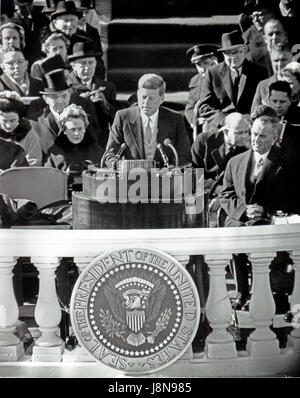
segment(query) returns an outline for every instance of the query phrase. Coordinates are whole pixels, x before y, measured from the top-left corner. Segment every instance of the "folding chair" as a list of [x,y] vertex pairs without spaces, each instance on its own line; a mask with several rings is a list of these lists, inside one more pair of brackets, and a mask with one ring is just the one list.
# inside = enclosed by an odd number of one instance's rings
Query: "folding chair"
[[39,209],[49,204],[62,200],[67,200],[67,177],[65,173],[58,169],[46,167],[21,167],[17,168],[13,168],[3,171],[0,175],[0,193],[6,194],[13,199],[27,199],[35,202]]

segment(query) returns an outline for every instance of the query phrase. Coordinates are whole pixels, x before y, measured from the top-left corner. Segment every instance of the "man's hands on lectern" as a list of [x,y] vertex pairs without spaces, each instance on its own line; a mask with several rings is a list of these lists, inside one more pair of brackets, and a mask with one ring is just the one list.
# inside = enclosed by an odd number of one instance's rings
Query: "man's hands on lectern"
[[255,204],[250,204],[252,205],[247,205],[246,214],[249,219],[252,219],[259,218],[263,217],[264,211],[263,207],[261,205]]

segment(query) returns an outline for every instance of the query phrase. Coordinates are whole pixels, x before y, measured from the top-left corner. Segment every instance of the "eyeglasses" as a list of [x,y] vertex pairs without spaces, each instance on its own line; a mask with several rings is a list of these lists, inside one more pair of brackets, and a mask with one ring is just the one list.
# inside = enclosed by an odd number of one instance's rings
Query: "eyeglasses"
[[228,56],[230,56],[240,54],[244,52],[244,49],[239,49],[241,50],[229,50],[223,51],[223,55],[224,54]]
[[266,13],[267,15],[267,11],[259,11],[261,12],[256,12],[250,15],[250,18],[253,19],[257,19],[262,18]]

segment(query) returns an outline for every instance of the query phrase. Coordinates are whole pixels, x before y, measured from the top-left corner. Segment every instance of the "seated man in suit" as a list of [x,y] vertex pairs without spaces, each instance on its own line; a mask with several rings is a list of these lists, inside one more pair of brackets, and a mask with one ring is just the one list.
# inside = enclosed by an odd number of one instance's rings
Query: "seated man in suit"
[[259,82],[267,77],[266,71],[262,68],[246,60],[246,46],[239,31],[222,34],[222,48],[217,51],[223,51],[224,61],[215,66],[208,68],[205,78],[202,85],[199,108],[199,111],[209,124],[209,131],[215,130],[224,120],[224,117],[228,114],[235,111],[244,114],[249,114],[256,87]]
[[191,149],[193,166],[199,168],[204,168],[205,188],[209,190],[209,194],[210,202],[209,206],[210,210],[215,211],[219,208],[219,204],[217,196],[221,190],[222,186],[224,171],[228,162],[232,157],[245,151],[249,148],[250,142],[250,130],[247,116],[234,112],[225,117],[224,126],[218,130],[211,132],[205,132],[198,135]]
[[98,122],[102,131],[102,141],[98,143],[104,148],[106,147],[109,133],[109,126],[113,121],[115,113],[118,108],[118,103],[116,99],[116,87],[112,82],[100,79],[95,72],[97,62],[95,57],[99,54],[94,51],[92,43],[86,42],[74,43],[73,52],[68,58],[72,68],[70,79],[74,92],[84,98],[89,98],[94,104],[97,112]]
[[13,47],[8,47],[5,51],[3,55],[3,59],[1,65],[0,65],[4,73],[0,77],[0,89],[1,91],[5,90],[14,91],[18,93],[22,97],[40,96],[40,91],[44,87],[41,81],[30,76],[27,70],[28,66],[28,62],[25,58],[21,50]]
[[[225,221],[225,226],[231,227],[268,223],[271,216],[279,210],[288,213],[296,213],[300,210],[296,200],[297,196],[294,190],[293,175],[291,168],[288,163],[281,162],[280,149],[274,145],[278,138],[278,117],[275,111],[270,107],[261,105],[250,116],[251,134],[251,149],[230,159],[226,167],[222,190],[219,195],[220,206],[225,210],[227,217]],[[241,309],[249,294],[247,260],[246,254],[238,254],[235,259],[238,295],[233,307]]]
[[252,111],[259,105],[268,105],[268,93],[270,84],[278,80],[283,80],[283,72],[285,67],[292,59],[292,54],[290,46],[287,44],[280,44],[270,50],[270,57],[272,65],[274,72],[274,74],[266,79],[261,81],[258,85],[255,94],[252,105],[251,110]]
[[[191,162],[191,157],[189,140],[186,132],[183,117],[178,113],[167,108],[161,106],[164,100],[165,88],[166,86],[164,81],[159,75],[153,74],[146,74],[139,78],[137,96],[139,105],[117,111],[110,133],[106,149],[105,160],[107,165],[110,166],[120,148],[123,143],[128,144],[123,154],[126,159],[140,159],[155,160],[162,166],[164,163],[157,147],[158,144],[163,145],[165,139],[169,138],[178,153],[179,161],[179,166]],[[172,165],[175,161],[173,152],[169,147],[165,147],[165,153]]]

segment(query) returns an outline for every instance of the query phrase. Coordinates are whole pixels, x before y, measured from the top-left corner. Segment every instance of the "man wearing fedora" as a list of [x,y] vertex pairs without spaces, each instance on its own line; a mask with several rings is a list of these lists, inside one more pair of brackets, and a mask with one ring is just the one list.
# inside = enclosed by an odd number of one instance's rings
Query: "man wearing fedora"
[[191,63],[195,66],[197,70],[197,74],[192,77],[188,85],[189,89],[189,93],[188,102],[185,108],[185,117],[192,129],[194,128],[195,117],[194,116],[194,108],[196,104],[200,97],[202,82],[205,76],[205,73],[208,67],[214,65],[218,63],[218,59],[216,53],[217,47],[210,45],[203,45],[199,44],[192,47],[187,50],[186,54],[191,56]]
[[72,55],[68,56],[68,60],[72,68],[72,71],[70,75],[73,90],[83,98],[89,98],[94,103],[97,113],[98,121],[102,131],[102,138],[100,145],[105,148],[107,143],[109,132],[109,126],[113,121],[116,112],[119,107],[116,98],[116,88],[113,83],[99,78],[96,73],[96,67],[97,63],[96,58],[99,54],[94,49],[92,43],[87,42],[74,43]]
[[[48,150],[53,144],[56,138],[59,134],[61,128],[59,120],[59,116],[61,113],[69,104],[74,103],[81,106],[86,111],[86,102],[89,101],[93,108],[93,104],[87,99],[72,94],[71,86],[66,82],[65,74],[63,69],[55,69],[44,75],[44,82],[45,88],[40,92],[43,96],[44,104],[42,108],[42,113],[33,124],[35,130],[39,136],[41,147],[44,157],[47,155]],[[86,112],[89,119],[89,130],[92,136],[99,142],[101,139],[101,129],[91,113]]]
[[217,51],[222,51],[225,60],[219,64],[208,69],[202,86],[199,107],[199,111],[206,120],[209,132],[213,130],[223,123],[225,115],[232,112],[239,112],[243,114],[249,114],[256,87],[260,81],[267,77],[266,71],[262,68],[246,60],[246,47],[240,32],[236,30],[222,35],[222,48]]

